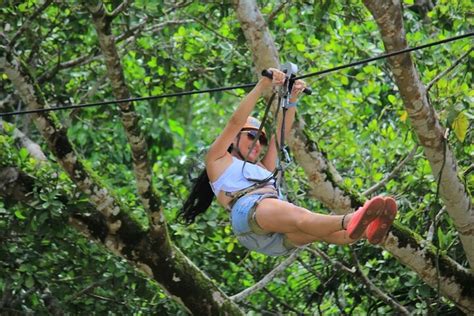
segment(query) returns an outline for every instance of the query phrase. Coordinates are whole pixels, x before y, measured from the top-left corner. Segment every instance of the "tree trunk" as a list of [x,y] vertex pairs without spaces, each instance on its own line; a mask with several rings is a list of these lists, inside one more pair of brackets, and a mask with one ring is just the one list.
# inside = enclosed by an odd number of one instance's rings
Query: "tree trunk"
[[[470,197],[464,185],[458,177],[458,170],[457,163],[444,135],[444,130],[437,119],[435,111],[429,102],[426,89],[421,81],[409,54],[403,54],[390,57],[389,62],[394,77],[415,132],[420,143],[423,147],[424,153],[430,164],[434,178],[439,182],[439,192],[449,215],[452,219],[457,230],[471,268],[474,267],[474,209],[471,204]],[[371,1],[365,0],[364,3],[373,15],[379,27],[384,44],[387,52],[405,49],[407,45],[403,23],[401,2],[397,1]]]
[[[221,314],[238,315],[242,314],[238,306],[234,303],[200,270],[178,249],[172,244],[166,230],[162,228],[166,223],[162,212],[153,212],[150,217],[149,229],[145,229],[135,222],[129,215],[130,211],[117,201],[112,191],[104,186],[97,175],[93,175],[91,171],[86,169],[75,152],[67,136],[66,130],[57,121],[51,113],[35,115],[34,122],[46,141],[50,149],[56,157],[58,162],[99,212],[95,217],[102,216],[103,221],[93,220],[80,216],[73,216],[70,223],[88,237],[101,236],[100,240],[110,251],[127,259],[132,262],[139,268],[157,281],[168,294],[189,311],[195,314]],[[44,108],[44,102],[38,87],[32,83],[31,75],[10,56],[0,58],[0,69],[6,73],[23,101],[31,109]],[[12,180],[0,185],[6,191],[16,183]],[[8,170],[9,179],[24,178],[16,176],[14,172]]]
[[[159,198],[153,190],[151,168],[148,159],[148,152],[146,140],[141,130],[140,120],[134,109],[133,102],[121,102],[119,105],[121,112],[122,121],[132,153],[133,168],[136,180],[137,190],[143,205],[148,214],[155,212],[161,213],[161,202]],[[88,3],[88,8],[92,15],[93,22],[98,36],[99,43],[106,66],[109,79],[116,99],[129,99],[131,95],[125,80],[121,63],[115,44],[115,38],[112,33],[111,26],[112,19],[108,14],[103,4],[99,1],[95,6]],[[166,223],[162,223],[162,229],[166,231]]]

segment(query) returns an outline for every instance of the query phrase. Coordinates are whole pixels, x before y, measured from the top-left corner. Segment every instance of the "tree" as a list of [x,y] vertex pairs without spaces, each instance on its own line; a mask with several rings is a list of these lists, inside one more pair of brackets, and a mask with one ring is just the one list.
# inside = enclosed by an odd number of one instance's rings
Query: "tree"
[[[252,253],[251,258],[260,264],[253,276],[235,263],[246,259],[245,252],[219,223],[226,222],[225,215],[206,214],[202,223],[186,229],[172,220],[185,194],[187,170],[194,163],[188,157],[196,153],[218,133],[214,118],[224,121],[231,108],[224,110],[218,105],[236,101],[236,95],[216,95],[203,98],[186,97],[179,100],[151,101],[147,108],[127,101],[118,104],[123,130],[119,129],[113,108],[93,108],[65,114],[48,112],[33,115],[32,119],[41,135],[25,130],[29,137],[45,145],[63,171],[46,161],[38,163],[32,152],[15,147],[14,139],[28,122],[9,119],[2,126],[2,156],[1,209],[5,216],[2,250],[10,254],[13,243],[35,244],[32,237],[41,235],[56,240],[53,228],[68,220],[86,239],[69,230],[62,234],[79,245],[88,239],[96,240],[111,252],[126,259],[158,283],[166,293],[192,313],[241,313],[234,300],[226,295],[246,285],[272,267],[273,260]],[[400,218],[383,246],[387,253],[363,245],[362,251],[327,248],[312,248],[292,257],[312,275],[314,292],[308,302],[315,301],[320,312],[332,301],[323,294],[332,293],[338,309],[349,311],[370,309],[370,303],[362,303],[356,288],[348,279],[356,277],[371,290],[371,296],[386,303],[380,310],[396,309],[403,314],[416,307],[411,301],[417,294],[385,294],[363,271],[376,263],[358,263],[376,256],[385,265],[376,279],[391,274],[390,267],[408,276],[392,276],[386,291],[407,291],[400,281],[412,280],[423,293],[421,308],[449,309],[451,304],[466,312],[473,312],[472,273],[472,234],[473,212],[468,189],[473,183],[468,167],[464,173],[466,181],[459,180],[455,152],[460,156],[462,165],[472,147],[465,123],[467,116],[468,85],[461,82],[459,95],[451,95],[451,85],[436,96],[463,105],[455,109],[445,108],[448,120],[459,139],[450,150],[444,132],[409,56],[402,55],[390,58],[390,70],[366,66],[361,77],[356,69],[340,76],[338,90],[356,91],[345,102],[330,91],[336,89],[327,81],[318,82],[319,93],[315,100],[304,100],[298,125],[289,142],[296,161],[303,169],[292,168],[287,172],[299,179],[305,173],[308,183],[289,181],[290,192],[306,192],[332,212],[344,213],[363,204],[362,185],[378,182],[407,144],[420,143],[426,159],[417,154],[415,165],[399,167],[427,178],[431,169],[432,180],[417,185],[417,179],[384,181],[387,191],[413,191],[415,196],[401,194],[399,199],[408,218]],[[228,5],[186,3],[179,5],[123,2],[112,4],[86,2],[79,6],[33,1],[20,5],[17,11],[9,6],[1,9],[6,21],[0,58],[0,68],[3,72],[4,108],[19,102],[29,109],[43,108],[53,101],[79,103],[81,99],[127,99],[134,95],[159,95],[171,90],[219,86],[250,77],[251,67],[241,62],[249,59],[244,43],[248,43],[254,64],[254,73],[278,64],[279,53],[256,3],[249,1],[235,1],[233,6],[246,40],[231,22],[235,19]],[[16,252],[4,265],[9,270],[20,270],[15,279],[2,275],[2,309],[46,309],[51,313],[72,309],[70,302],[83,296],[107,302],[115,291],[95,281],[82,288],[75,286],[65,295],[44,275],[37,273],[39,264],[24,264],[32,257],[31,252]],[[294,47],[306,59],[314,58],[305,47],[327,41],[335,61],[344,54],[344,50],[329,39],[334,32],[331,23],[323,24],[340,6],[323,2],[319,4],[268,5],[264,8],[270,28],[276,35],[285,31],[288,36],[276,39],[281,46],[280,51],[314,68],[295,54]],[[335,101],[343,103],[340,107],[331,104],[333,112],[352,112],[362,118],[339,117],[331,123],[351,122],[349,127],[340,129],[339,143],[354,143],[349,152],[361,144],[374,142],[385,143],[389,152],[384,159],[376,147],[362,153],[354,167],[342,158],[347,150],[334,145],[326,132],[337,126],[313,121],[314,114],[329,113],[318,105]],[[377,22],[387,51],[397,50],[406,46],[400,3],[365,2]],[[376,28],[372,21],[360,30],[351,22],[368,15],[360,5],[352,4],[354,11],[350,16],[333,18],[336,25],[348,24],[352,28],[341,33],[359,36],[350,52],[356,56],[363,51],[358,45],[371,45],[371,52],[379,52],[371,37]],[[329,259],[322,250],[334,258],[351,254],[357,273],[349,268],[337,283],[330,269],[321,274],[324,261],[311,265],[315,254],[343,270],[344,264]],[[432,233],[424,233],[423,220],[412,223],[409,219],[421,208],[402,205],[423,191],[427,200],[421,202],[432,214]],[[292,306],[277,300],[275,304],[296,312],[304,309],[305,302],[297,299],[291,288],[277,291],[283,299],[291,297]],[[301,23],[313,22],[305,37],[290,31],[293,23]],[[431,15],[442,28],[447,6],[440,4]],[[104,252],[84,252],[96,260],[119,260]],[[408,142],[398,141],[393,126],[400,126],[410,137]],[[156,306],[146,301],[141,304],[150,310],[180,309],[176,305]],[[451,15],[467,13],[468,3],[459,2]],[[397,88],[412,125],[400,121],[397,112],[405,116]],[[419,22],[416,16],[409,16],[409,21],[419,27],[427,20],[425,14]],[[339,288],[345,283],[356,289],[343,290],[346,299],[338,298]],[[299,203],[318,208],[322,206],[310,199],[300,199]],[[371,166],[362,166],[366,154],[377,158]],[[357,137],[353,134],[367,122],[367,133]],[[361,110],[353,108],[362,99],[368,104]],[[445,207],[450,219],[435,215]],[[453,227],[457,227],[463,247],[457,243]],[[356,176],[349,176],[339,171],[356,169]],[[265,304],[257,297],[245,304]],[[437,300],[437,293],[441,294],[452,303]],[[391,103],[394,110],[385,110],[382,103]],[[35,253],[43,251],[44,245],[34,245]],[[117,311],[131,311],[125,302]],[[137,284],[146,283],[142,276],[135,276]],[[465,57],[472,51],[459,45]],[[198,242],[210,248],[193,249]],[[376,77],[383,77],[384,83],[375,84]],[[61,261],[54,257],[41,264]],[[321,31],[321,38],[315,38],[313,31]],[[316,68],[329,62],[322,58]],[[472,80],[467,70],[463,80]],[[392,74],[398,88],[390,84]],[[305,13],[296,19],[295,10]],[[442,203],[437,200],[437,183]],[[95,270],[82,264],[86,272]],[[443,64],[452,62],[444,56]],[[349,84],[348,77],[358,79]]]

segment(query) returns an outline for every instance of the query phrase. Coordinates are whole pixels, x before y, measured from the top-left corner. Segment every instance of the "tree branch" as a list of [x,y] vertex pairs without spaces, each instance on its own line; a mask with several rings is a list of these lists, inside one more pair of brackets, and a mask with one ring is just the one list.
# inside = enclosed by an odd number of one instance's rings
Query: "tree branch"
[[294,250],[290,256],[284,260],[271,271],[263,278],[252,286],[230,297],[231,300],[238,302],[243,300],[255,292],[260,290],[266,286],[276,275],[283,271],[295,261],[299,255],[303,248],[298,248]]
[[206,29],[218,37],[228,42],[230,41],[230,39],[224,36],[217,31],[216,32],[216,28],[211,27],[213,26],[208,26],[206,22],[204,22],[200,19],[196,17],[191,17],[191,21],[193,21],[199,24]]
[[410,315],[411,313],[402,305],[387,294],[385,293],[370,280],[362,271],[361,266],[356,253],[351,249],[350,253],[356,265],[357,270],[357,274],[359,278],[366,286],[369,290],[386,303],[396,310],[402,315]]
[[288,0],[284,1],[274,10],[268,15],[267,22],[268,24],[271,23],[276,16],[290,1],[291,0]]
[[[157,225],[156,230],[162,230],[163,235],[167,235],[167,229],[165,220],[162,215],[161,202],[153,187],[150,164],[148,160],[148,152],[147,143],[140,127],[140,120],[135,111],[133,103],[129,102],[118,104],[121,112],[122,121],[132,153],[133,166],[136,182],[137,190],[148,216],[150,222],[152,222],[152,217],[161,217],[160,221],[156,222]],[[125,80],[120,58],[115,43],[115,39],[109,27],[108,21],[108,17],[105,10],[94,11],[94,7],[103,7],[103,5],[93,7],[89,6],[92,15],[92,19],[97,33],[101,50],[104,56],[108,77],[111,82],[112,88],[116,99],[129,99],[131,95]]]
[[[188,311],[193,310],[197,314],[207,314],[204,312],[209,310],[211,314],[219,314],[219,311],[231,315],[242,315],[237,306],[230,301],[227,296],[214,285],[211,280],[187,259],[179,249],[172,246],[168,249],[164,248],[165,244],[161,242],[158,235],[152,230],[141,234],[134,233],[129,227],[135,223],[125,223],[121,225],[129,230],[122,229],[118,231],[117,237],[121,242],[119,249],[112,247],[106,221],[97,220],[96,210],[90,209],[81,213],[71,205],[65,205],[65,211],[71,214],[70,224],[87,237],[96,236],[97,239],[101,231],[105,231],[105,237],[99,239],[109,250],[133,262],[136,267],[156,280],[173,297],[178,297],[182,300],[176,300],[181,304],[185,303],[184,307],[190,306]],[[49,183],[38,183],[38,176],[26,174],[19,170],[15,169],[16,176],[12,177],[0,176],[0,196],[4,197],[10,201],[20,201],[27,204],[31,202],[33,194],[24,194],[20,196],[17,192],[31,192],[34,186],[47,186]],[[62,195],[56,198],[62,201],[73,200],[72,196]],[[84,213],[91,213],[92,221],[88,221]],[[1,181],[8,182],[8,187],[1,186]],[[9,194],[8,188],[14,188],[14,194]]]
[[436,228],[442,216],[445,212],[446,211],[446,207],[442,207],[440,211],[438,212],[428,230],[427,236],[426,239],[429,243],[432,243]]
[[175,1],[171,1],[171,7],[167,12],[166,10],[165,15],[167,15],[176,10],[177,9],[183,8],[192,4],[193,2],[192,0],[188,1],[184,0],[180,3]]
[[326,254],[318,249],[314,247],[308,247],[308,251],[322,258],[339,269],[359,278],[367,287],[370,291],[380,298],[389,305],[400,312],[404,315],[409,315],[410,313],[404,307],[382,291],[381,289],[374,285],[368,277],[362,272],[361,267],[355,252],[351,248],[351,254],[356,264],[356,267],[351,269],[346,266],[338,261],[333,260]]
[[465,171],[463,173],[464,176],[466,176],[471,173],[474,169],[474,163],[473,163],[468,167],[467,167]]
[[[52,79],[59,71],[87,64],[97,59],[102,53],[100,49],[95,48],[87,54],[78,57],[61,63],[54,68],[50,70],[45,72],[37,78],[37,82],[40,84]],[[142,30],[145,32],[151,32],[153,33],[161,30],[165,27],[169,25],[177,25],[191,22],[191,20],[174,20],[166,21],[145,29],[146,23],[149,21],[146,17],[142,22],[132,27],[128,30],[119,35],[115,39],[116,44],[126,41],[125,46],[131,40],[133,40]]]
[[115,299],[102,296],[92,293],[87,293],[88,296],[101,300],[118,304],[122,305],[126,305],[126,303],[124,302],[119,301]]
[[474,48],[472,46],[469,50],[460,57],[449,67],[436,76],[433,80],[428,83],[426,89],[428,94],[429,91],[433,86],[436,83],[444,76],[448,74],[450,72],[461,63],[461,61],[465,58],[472,52]]
[[8,94],[4,99],[0,101],[0,110],[2,110],[2,111],[6,108],[13,105],[15,101],[13,97],[13,94]]
[[77,298],[81,296],[91,290],[109,280],[111,278],[106,278],[92,283],[85,287],[81,290],[77,292],[73,295],[66,300],[68,301],[73,301]]
[[125,0],[111,12],[109,13],[108,14],[109,17],[114,18],[126,9],[127,9],[131,2],[131,0]]
[[334,260],[331,259],[327,254],[313,246],[314,247],[308,247],[307,249],[308,251],[313,253],[313,254],[322,258],[329,263],[337,267],[337,268],[350,274],[354,274],[354,269],[349,268],[341,263],[341,262]]
[[[37,160],[40,161],[46,161],[47,159],[40,146],[34,142],[29,138],[22,132],[16,128],[14,128],[13,133],[13,138],[18,140],[20,143],[22,147],[26,148],[29,154]],[[5,132],[5,126],[4,128],[5,123],[0,118],[0,132]]]
[[22,34],[30,25],[30,23],[44,11],[53,1],[51,0],[46,0],[41,6],[37,8],[31,16],[27,18],[27,20],[23,22],[21,26],[16,33],[15,33],[10,41],[9,46],[13,48],[17,40]]
[[90,53],[68,61],[56,64],[56,67],[50,70],[45,72],[37,78],[37,83],[41,84],[52,79],[60,70],[62,70],[89,63],[100,54],[98,54],[99,50],[94,48]]
[[394,178],[406,163],[412,160],[418,148],[418,144],[417,143],[409,153],[392,171],[384,178],[378,183],[374,185],[365,191],[361,193],[364,196],[369,196],[376,191],[384,186],[389,181]]

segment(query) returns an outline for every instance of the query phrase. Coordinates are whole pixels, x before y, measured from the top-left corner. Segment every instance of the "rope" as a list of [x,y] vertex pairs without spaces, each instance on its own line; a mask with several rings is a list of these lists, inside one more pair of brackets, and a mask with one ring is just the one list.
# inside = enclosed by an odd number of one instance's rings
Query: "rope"
[[[57,107],[8,112],[0,113],[0,117],[48,112],[53,111],[90,107],[113,104],[133,102],[134,101],[142,101],[175,97],[197,94],[210,93],[239,89],[243,89],[252,87],[256,85],[256,83],[251,83],[247,84],[244,84],[226,87],[215,88],[202,90],[196,90],[152,96],[131,98],[80,104]],[[405,53],[439,45],[469,37],[474,35],[474,32],[470,32],[465,34],[426,44],[389,53],[343,65],[304,75],[293,78],[296,80],[324,74],[347,68],[356,66],[372,62],[378,60]]]

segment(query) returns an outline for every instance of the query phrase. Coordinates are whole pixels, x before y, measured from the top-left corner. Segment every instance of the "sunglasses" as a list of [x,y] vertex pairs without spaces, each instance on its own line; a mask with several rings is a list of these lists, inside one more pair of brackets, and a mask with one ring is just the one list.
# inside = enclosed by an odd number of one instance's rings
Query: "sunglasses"
[[[247,134],[248,139],[252,141],[256,139],[258,131],[256,130],[246,130],[240,132],[243,133]],[[263,133],[261,133],[259,139],[260,144],[264,146],[266,146],[268,143],[267,139]]]

